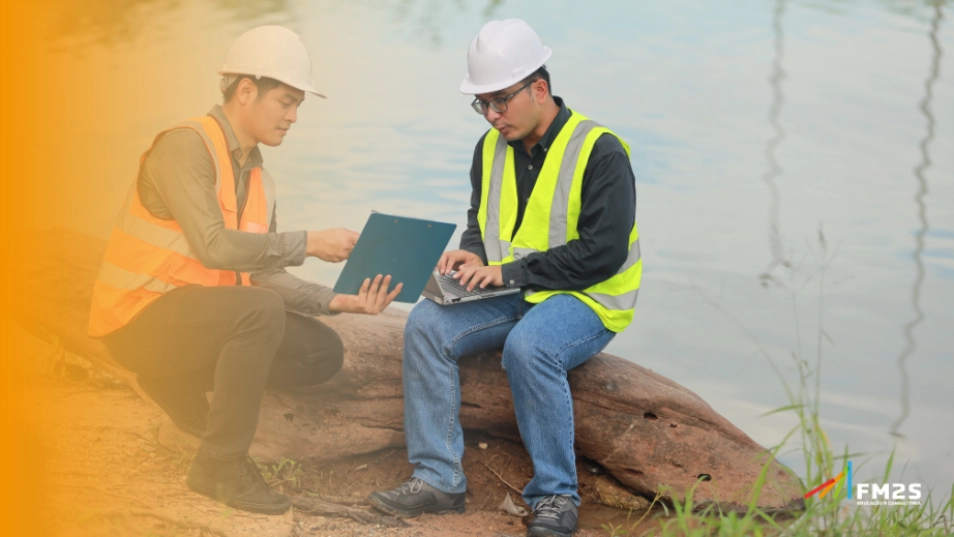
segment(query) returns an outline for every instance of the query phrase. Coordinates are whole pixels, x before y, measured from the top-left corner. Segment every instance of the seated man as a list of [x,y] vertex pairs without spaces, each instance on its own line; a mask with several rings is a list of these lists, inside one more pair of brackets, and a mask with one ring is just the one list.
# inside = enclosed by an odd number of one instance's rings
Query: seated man
[[[118,362],[136,373],[139,384],[182,431],[202,438],[186,482],[191,489],[242,510],[271,514],[285,512],[290,506],[289,498],[270,490],[247,455],[256,430],[263,391],[267,388],[292,388],[316,384],[331,378],[343,364],[343,345],[337,334],[313,316],[345,312],[378,314],[400,293],[400,284],[388,295],[389,276],[365,282],[358,296],[336,295],[331,289],[293,277],[283,267],[301,265],[309,255],[334,263],[347,259],[359,234],[348,230],[277,232],[274,182],[263,168],[259,143],[278,147],[295,121],[306,92],[313,93],[309,54],[294,32],[274,25],[249,30],[235,41],[220,73],[224,104],[159,134],[141,159],[139,172],[116,222],[94,288],[89,334],[100,338]],[[204,393],[213,391],[210,407]]]
[[635,185],[626,144],[609,130],[570,109],[551,93],[550,77],[544,63],[552,53],[523,20],[489,21],[473,40],[468,56],[468,72],[460,90],[477,96],[472,105],[493,127],[477,142],[471,170],[472,199],[460,250],[444,253],[437,268],[443,273],[457,269],[456,277],[467,287],[494,285],[521,288],[525,292],[442,307],[427,300],[415,306],[406,324],[403,373],[406,435],[410,462],[416,466],[410,481],[393,490],[373,493],[368,501],[387,513],[413,517],[424,512],[464,511],[466,480],[461,463],[465,448],[459,419],[460,389],[457,361],[463,356],[503,348],[502,360],[513,397],[518,428],[533,463],[534,475],[523,491],[523,499],[534,509],[528,536],[571,536],[576,530],[579,501],[574,450],[573,405],[566,373],[600,351],[632,321],[641,275],[641,265],[635,216]]

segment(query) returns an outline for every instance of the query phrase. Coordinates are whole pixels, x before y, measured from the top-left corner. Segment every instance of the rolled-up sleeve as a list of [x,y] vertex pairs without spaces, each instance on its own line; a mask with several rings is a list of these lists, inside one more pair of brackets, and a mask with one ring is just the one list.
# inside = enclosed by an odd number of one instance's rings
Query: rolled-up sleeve
[[[304,280],[287,272],[283,267],[257,272],[251,275],[251,280],[253,285],[270,289],[278,293],[283,299],[286,309],[308,315],[335,315],[338,313],[329,311],[329,305],[331,301],[337,294],[330,288],[323,285]],[[269,231],[271,233],[277,233],[277,218],[276,211],[274,211]]]

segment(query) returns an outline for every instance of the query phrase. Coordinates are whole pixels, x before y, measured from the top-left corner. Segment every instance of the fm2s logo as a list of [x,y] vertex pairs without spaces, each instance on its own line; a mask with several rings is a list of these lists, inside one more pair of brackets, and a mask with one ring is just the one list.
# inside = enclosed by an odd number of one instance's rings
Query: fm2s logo
[[806,499],[817,494],[822,498],[830,492],[842,479],[847,477],[847,500],[857,500],[860,505],[878,505],[884,502],[902,502],[907,503],[918,502],[922,496],[920,483],[905,484],[901,483],[887,483],[883,484],[865,483],[853,484],[853,477],[852,462],[848,460],[846,470],[803,495]]

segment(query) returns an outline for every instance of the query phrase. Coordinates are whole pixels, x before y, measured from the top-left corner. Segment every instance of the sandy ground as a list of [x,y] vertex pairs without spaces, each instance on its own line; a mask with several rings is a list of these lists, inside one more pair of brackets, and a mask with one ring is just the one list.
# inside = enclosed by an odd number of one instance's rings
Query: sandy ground
[[[525,536],[522,518],[508,515],[498,507],[508,493],[522,506],[517,490],[530,479],[531,469],[526,452],[510,443],[469,434],[464,462],[469,481],[467,513],[460,515],[426,515],[405,521],[401,527],[386,527],[380,524],[358,522],[342,516],[315,516],[297,508],[281,516],[256,515],[230,509],[188,490],[184,482],[196,443],[177,431],[159,410],[144,402],[130,389],[71,364],[72,358],[51,346],[23,335],[26,349],[22,404],[35,416],[41,416],[37,429],[46,454],[45,521],[52,535],[84,537],[103,536],[212,536],[226,537],[377,536],[384,537]],[[371,514],[363,500],[370,492],[399,485],[412,472],[404,450],[394,450],[323,465],[313,465],[306,461],[282,461],[264,466],[266,478],[284,493],[308,498],[316,496],[353,505],[354,509]],[[605,479],[581,460],[581,537],[609,536],[602,524],[627,525],[627,516],[637,519],[642,515],[599,505],[597,486]],[[633,534],[653,533],[645,523]]]

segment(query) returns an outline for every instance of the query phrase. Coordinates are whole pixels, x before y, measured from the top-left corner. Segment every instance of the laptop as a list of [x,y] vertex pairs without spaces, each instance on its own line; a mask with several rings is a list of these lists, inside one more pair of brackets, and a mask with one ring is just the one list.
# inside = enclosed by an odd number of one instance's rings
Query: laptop
[[477,300],[517,293],[521,292],[520,288],[492,287],[482,288],[475,286],[473,290],[469,291],[456,280],[452,277],[453,273],[441,275],[434,269],[422,293],[424,297],[442,305],[448,305]]
[[414,303],[418,301],[427,282],[429,273],[434,270],[456,227],[454,224],[372,212],[334,287],[336,293],[356,295],[366,278],[374,279],[377,274],[392,276],[388,291],[392,291],[399,282],[403,284],[402,292],[395,298],[396,302]]

